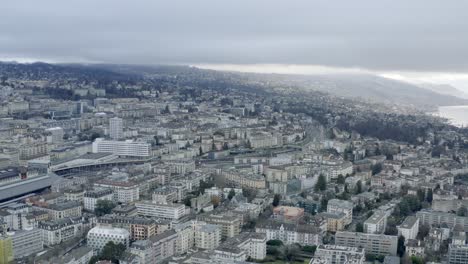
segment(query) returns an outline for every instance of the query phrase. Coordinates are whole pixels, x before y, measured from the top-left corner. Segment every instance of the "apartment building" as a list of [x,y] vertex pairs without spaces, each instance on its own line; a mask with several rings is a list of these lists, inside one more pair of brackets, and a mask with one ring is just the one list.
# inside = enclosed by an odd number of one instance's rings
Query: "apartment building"
[[76,217],[81,217],[82,215],[82,207],[81,203],[74,201],[70,201],[68,202],[53,204],[51,204],[46,207],[34,207],[38,210],[46,211],[48,213],[50,221],[51,220],[56,220],[65,218]]
[[197,216],[197,220],[207,222],[205,223],[213,224],[221,226],[221,235],[222,239],[233,237],[239,234],[241,229],[242,222],[242,218],[240,216],[236,216],[218,215],[211,214],[209,215],[201,215]]
[[387,223],[387,214],[384,212],[380,211],[376,211],[363,223],[364,231],[365,233],[378,234],[382,234],[385,230]]
[[98,189],[111,189],[114,194],[114,201],[122,203],[131,203],[139,200],[140,191],[139,184],[132,182],[123,182],[108,180],[100,180],[93,184]]
[[41,230],[43,243],[47,246],[52,246],[82,235],[84,227],[83,226],[83,221],[81,217],[75,218],[67,218],[51,221],[39,222],[38,227]]
[[37,229],[29,229],[23,230],[13,232],[8,235],[11,237],[13,252],[14,259],[17,259],[28,256],[43,250],[43,243],[41,234],[41,230]]
[[242,262],[247,260],[249,258],[259,260],[263,260],[266,256],[266,244],[267,240],[265,234],[255,233],[242,233],[234,237],[228,239],[217,248],[213,251],[213,255],[210,257],[213,259],[221,260],[221,262],[231,261],[238,261]]
[[267,240],[281,240],[283,243],[288,245],[297,243],[303,245],[318,245],[322,243],[322,233],[319,229],[314,226],[308,225],[304,225],[289,223],[285,223],[273,221],[268,221],[261,223],[257,224],[256,229],[256,233],[260,233],[265,234]]
[[354,232],[338,231],[335,235],[335,244],[340,246],[364,248],[366,253],[378,255],[396,255],[397,251],[397,247],[398,237],[394,236],[378,234],[360,233]]
[[114,194],[111,188],[107,189],[102,189],[98,190],[86,191],[84,195],[83,200],[84,209],[89,211],[94,212],[97,202],[100,200],[114,201]]
[[468,263],[468,245],[455,245],[451,244],[453,245],[449,245],[448,259],[447,263],[450,264],[464,264]]
[[140,201],[135,203],[137,209],[138,215],[150,217],[154,217],[172,220],[178,220],[186,214],[185,204],[175,204],[177,203],[169,204],[161,204],[155,203],[151,201]]
[[417,235],[419,231],[419,218],[418,218],[414,216],[408,216],[401,225],[398,226],[398,235],[401,236],[405,237],[405,239],[416,239]]
[[327,208],[327,212],[336,214],[337,213],[344,213],[345,215],[345,225],[349,225],[352,221],[352,216],[353,208],[354,206],[352,202],[344,200],[334,199],[332,199],[328,201]]
[[102,226],[111,226],[117,228],[122,228],[127,230],[130,234],[130,238],[132,241],[139,240],[145,240],[154,235],[158,234],[158,231],[162,232],[168,228],[161,230],[159,227],[158,221],[154,219],[132,216],[106,215],[98,219],[98,223]]
[[152,263],[160,263],[169,258],[173,256],[177,253],[177,249],[176,245],[177,241],[177,233],[173,230],[169,230],[160,234],[150,237],[149,239],[152,244],[151,249],[154,255],[154,259]]
[[109,119],[109,135],[111,139],[118,140],[123,138],[124,137],[123,130],[123,121],[121,118],[115,117]]
[[452,228],[456,225],[460,225],[466,229],[468,229],[468,217],[458,216],[456,214],[437,211],[435,211],[428,209],[422,209],[416,213],[416,217],[419,219],[419,224],[424,225],[434,226],[438,226],[445,223],[448,227]]
[[341,264],[361,264],[365,263],[365,251],[363,248],[349,247],[333,245],[319,245],[316,250],[314,256],[308,264],[322,264],[326,263]]
[[212,224],[197,224],[194,229],[195,247],[201,249],[212,250],[216,248],[220,245],[221,239],[221,226]]

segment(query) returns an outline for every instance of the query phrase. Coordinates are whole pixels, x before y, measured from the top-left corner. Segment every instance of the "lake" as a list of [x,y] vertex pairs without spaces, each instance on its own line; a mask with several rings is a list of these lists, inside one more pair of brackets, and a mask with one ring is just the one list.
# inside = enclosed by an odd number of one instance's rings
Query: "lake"
[[467,127],[468,125],[468,105],[463,105],[461,106],[449,106],[439,107],[438,112],[438,116],[443,117],[449,119],[450,123],[456,126],[462,127],[460,126]]

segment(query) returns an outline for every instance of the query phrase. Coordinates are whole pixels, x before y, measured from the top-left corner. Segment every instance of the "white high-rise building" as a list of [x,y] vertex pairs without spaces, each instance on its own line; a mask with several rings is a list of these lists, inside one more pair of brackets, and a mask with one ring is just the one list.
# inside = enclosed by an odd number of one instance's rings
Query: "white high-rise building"
[[121,118],[115,117],[110,119],[109,120],[109,134],[110,138],[115,139],[121,139],[124,137],[123,132],[123,121]]

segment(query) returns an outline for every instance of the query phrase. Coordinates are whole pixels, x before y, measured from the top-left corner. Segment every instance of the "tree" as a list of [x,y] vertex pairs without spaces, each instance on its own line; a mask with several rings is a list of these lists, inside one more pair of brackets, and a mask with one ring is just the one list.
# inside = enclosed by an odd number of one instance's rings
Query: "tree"
[[170,114],[171,113],[169,105],[166,105],[164,112],[166,114]]
[[187,207],[191,207],[191,198],[190,197],[186,197],[184,200],[184,205],[189,206]]
[[425,200],[425,195],[426,197],[425,191],[422,189],[418,189],[417,191],[417,195],[419,199],[421,202]]
[[97,256],[92,256],[89,261],[88,264],[94,264],[99,261],[99,257]]
[[397,248],[397,252],[398,256],[402,257],[404,255],[405,251],[405,238],[403,236],[399,236],[398,239]]
[[107,215],[105,214],[110,214],[112,210],[116,205],[116,204],[109,200],[98,200],[96,203],[95,210],[95,214],[98,216]]
[[432,189],[430,189],[427,191],[426,200],[428,203],[432,203],[433,199],[433,193]]
[[217,196],[212,196],[211,199],[212,205],[213,203],[214,208],[218,207],[220,203],[220,198]]
[[356,224],[356,230],[354,231],[358,232],[362,232],[360,233],[364,232],[364,227],[362,223],[360,222]]
[[356,192],[357,194],[362,193],[362,184],[361,180],[359,180],[356,185]]
[[315,252],[317,248],[317,246],[316,245],[310,246],[312,245],[307,245],[302,247],[302,251],[307,252],[313,254],[311,255],[315,254]]
[[463,204],[457,211],[457,215],[460,216],[467,216],[468,214],[468,210]]
[[388,222],[387,220],[387,225],[384,234],[387,235],[397,235],[398,233],[398,231],[395,219],[394,217],[389,217]]
[[284,243],[280,240],[268,240],[266,243],[266,245],[271,246],[282,246],[283,244]]
[[345,184],[345,177],[341,174],[339,174],[337,179],[337,183],[340,184]]
[[325,191],[327,188],[327,182],[325,176],[322,174],[320,174],[318,178],[317,182],[314,189],[316,190],[314,191]]
[[229,148],[229,146],[227,142],[224,142],[223,146],[223,150],[228,150]]
[[410,258],[412,263],[415,264],[423,264],[424,262],[422,258],[417,256],[411,256],[411,258]]
[[231,188],[231,189],[228,194],[228,197],[226,197],[230,200],[232,200],[232,198],[236,195],[235,190]]
[[281,196],[280,194],[275,194],[274,197],[272,204],[274,207],[278,206],[280,202]]
[[109,241],[104,247],[101,252],[99,256],[99,259],[104,260],[110,260],[114,263],[118,263],[118,259],[121,257],[124,252],[126,248],[124,244],[120,243],[116,245],[113,241]]
[[417,236],[418,239],[421,240],[422,240],[429,234],[430,230],[430,226],[426,224],[424,224],[419,226],[419,230]]
[[382,165],[381,163],[377,163],[377,164],[371,166],[372,174],[373,175],[375,175],[381,172],[382,170]]

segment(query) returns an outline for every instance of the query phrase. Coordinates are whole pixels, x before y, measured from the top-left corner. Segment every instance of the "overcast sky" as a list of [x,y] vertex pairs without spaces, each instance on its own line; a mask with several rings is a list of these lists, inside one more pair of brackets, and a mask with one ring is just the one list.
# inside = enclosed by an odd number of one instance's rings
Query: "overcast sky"
[[66,62],[91,62],[157,64],[180,64],[201,65],[212,68],[221,68],[230,65],[232,69],[247,70],[253,68],[262,68],[266,71],[289,71],[294,68],[319,69],[372,72],[405,78],[439,79],[444,82],[454,79],[468,90],[468,63],[468,0],[437,1],[427,0],[370,0],[366,1],[352,0],[297,1],[255,0],[165,0],[132,1],[124,0],[43,0],[17,1],[2,1],[0,23],[0,59],[7,60]]

